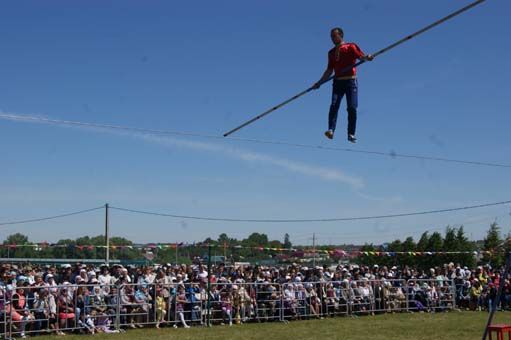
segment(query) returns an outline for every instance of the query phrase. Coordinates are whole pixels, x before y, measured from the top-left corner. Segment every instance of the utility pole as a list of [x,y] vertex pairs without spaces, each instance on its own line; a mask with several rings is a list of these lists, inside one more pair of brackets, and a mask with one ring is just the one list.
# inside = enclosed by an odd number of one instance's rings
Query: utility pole
[[315,238],[315,233],[313,233],[313,257],[314,255],[313,260],[313,266],[315,269],[316,263],[316,255]]
[[107,267],[109,264],[109,238],[109,205],[107,202],[105,205],[105,260]]

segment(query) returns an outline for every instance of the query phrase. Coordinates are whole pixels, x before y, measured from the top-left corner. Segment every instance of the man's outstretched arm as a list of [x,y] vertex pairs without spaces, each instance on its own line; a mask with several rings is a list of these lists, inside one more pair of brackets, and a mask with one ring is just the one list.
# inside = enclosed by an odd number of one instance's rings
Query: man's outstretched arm
[[327,68],[324,72],[322,76],[312,87],[314,89],[319,89],[322,83],[326,81],[331,75],[333,71],[333,68]]

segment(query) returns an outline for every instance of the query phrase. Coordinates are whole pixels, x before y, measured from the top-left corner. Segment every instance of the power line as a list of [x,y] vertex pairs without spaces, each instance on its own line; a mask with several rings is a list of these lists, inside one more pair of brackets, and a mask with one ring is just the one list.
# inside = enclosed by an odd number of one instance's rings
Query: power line
[[43,221],[56,219],[75,215],[82,214],[101,209],[104,209],[104,206],[100,206],[102,207],[98,207],[79,211],[67,213],[64,214],[47,217],[23,220],[13,221],[4,222],[0,223],[0,226],[11,225],[30,223]]
[[141,128],[118,125],[76,121],[52,119],[46,118],[7,114],[0,114],[0,118],[17,121],[25,121],[38,122],[52,124],[78,126],[83,127],[119,130],[161,135],[171,135],[219,140],[220,141],[235,141],[259,144],[277,145],[301,148],[340,152],[345,152],[375,155],[393,158],[402,158],[454,163],[470,165],[507,168],[511,168],[511,164],[507,164],[492,162],[465,160],[419,155],[407,154],[403,154],[392,151],[388,152],[369,150],[346,148],[289,142],[285,141],[232,137],[224,138],[220,136],[190,132]]
[[[491,219],[494,220],[501,217],[509,216],[509,214],[504,214],[500,215],[494,215],[476,219],[473,220],[469,219],[464,222],[450,223],[445,226],[441,227],[419,227],[407,228],[407,233],[418,233],[438,231],[444,230],[448,227],[454,228],[478,223],[487,222]],[[321,235],[319,236],[326,239],[329,237],[334,237],[338,238],[343,237],[360,237],[358,238],[366,237],[370,231],[368,232],[342,233],[327,233],[315,232],[316,235]],[[400,228],[391,227],[379,230],[375,230],[379,235],[384,234],[394,234],[398,232]],[[293,239],[297,238],[293,236]],[[298,238],[304,238],[304,236]]]
[[476,205],[453,208],[442,209],[426,211],[406,213],[396,214],[365,216],[354,217],[336,218],[301,219],[246,219],[226,218],[204,217],[200,216],[182,215],[154,212],[110,206],[111,209],[132,213],[175,218],[199,220],[211,221],[234,222],[270,223],[294,223],[317,222],[329,222],[350,221],[363,220],[380,219],[402,217],[441,213],[466,210],[500,205],[511,204],[511,200],[498,202],[487,203]]

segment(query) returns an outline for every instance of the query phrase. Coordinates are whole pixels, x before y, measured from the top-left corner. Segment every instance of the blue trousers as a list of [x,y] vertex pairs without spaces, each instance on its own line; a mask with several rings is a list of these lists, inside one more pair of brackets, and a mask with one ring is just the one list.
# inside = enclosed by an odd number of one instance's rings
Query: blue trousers
[[337,80],[334,79],[333,83],[332,98],[329,113],[328,129],[335,131],[337,120],[338,112],[342,98],[346,95],[348,118],[348,134],[355,135],[356,129],[358,98],[358,84],[357,79]]

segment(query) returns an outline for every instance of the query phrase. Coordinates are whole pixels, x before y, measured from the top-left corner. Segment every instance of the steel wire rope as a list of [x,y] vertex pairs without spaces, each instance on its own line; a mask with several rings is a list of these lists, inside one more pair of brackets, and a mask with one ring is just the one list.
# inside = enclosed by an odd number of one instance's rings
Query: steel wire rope
[[141,128],[110,124],[53,119],[38,117],[24,116],[0,113],[0,118],[16,121],[27,121],[40,122],[52,124],[66,125],[117,130],[129,131],[159,135],[172,135],[220,140],[221,141],[236,141],[260,144],[278,145],[301,148],[324,150],[329,151],[357,153],[384,156],[394,158],[403,158],[424,160],[429,161],[445,162],[471,165],[505,168],[511,168],[511,164],[456,159],[439,157],[397,153],[393,151],[388,152],[348,148],[335,147],[320,145],[297,143],[284,141],[249,138],[230,137],[226,138],[214,135],[190,132],[166,130]]

